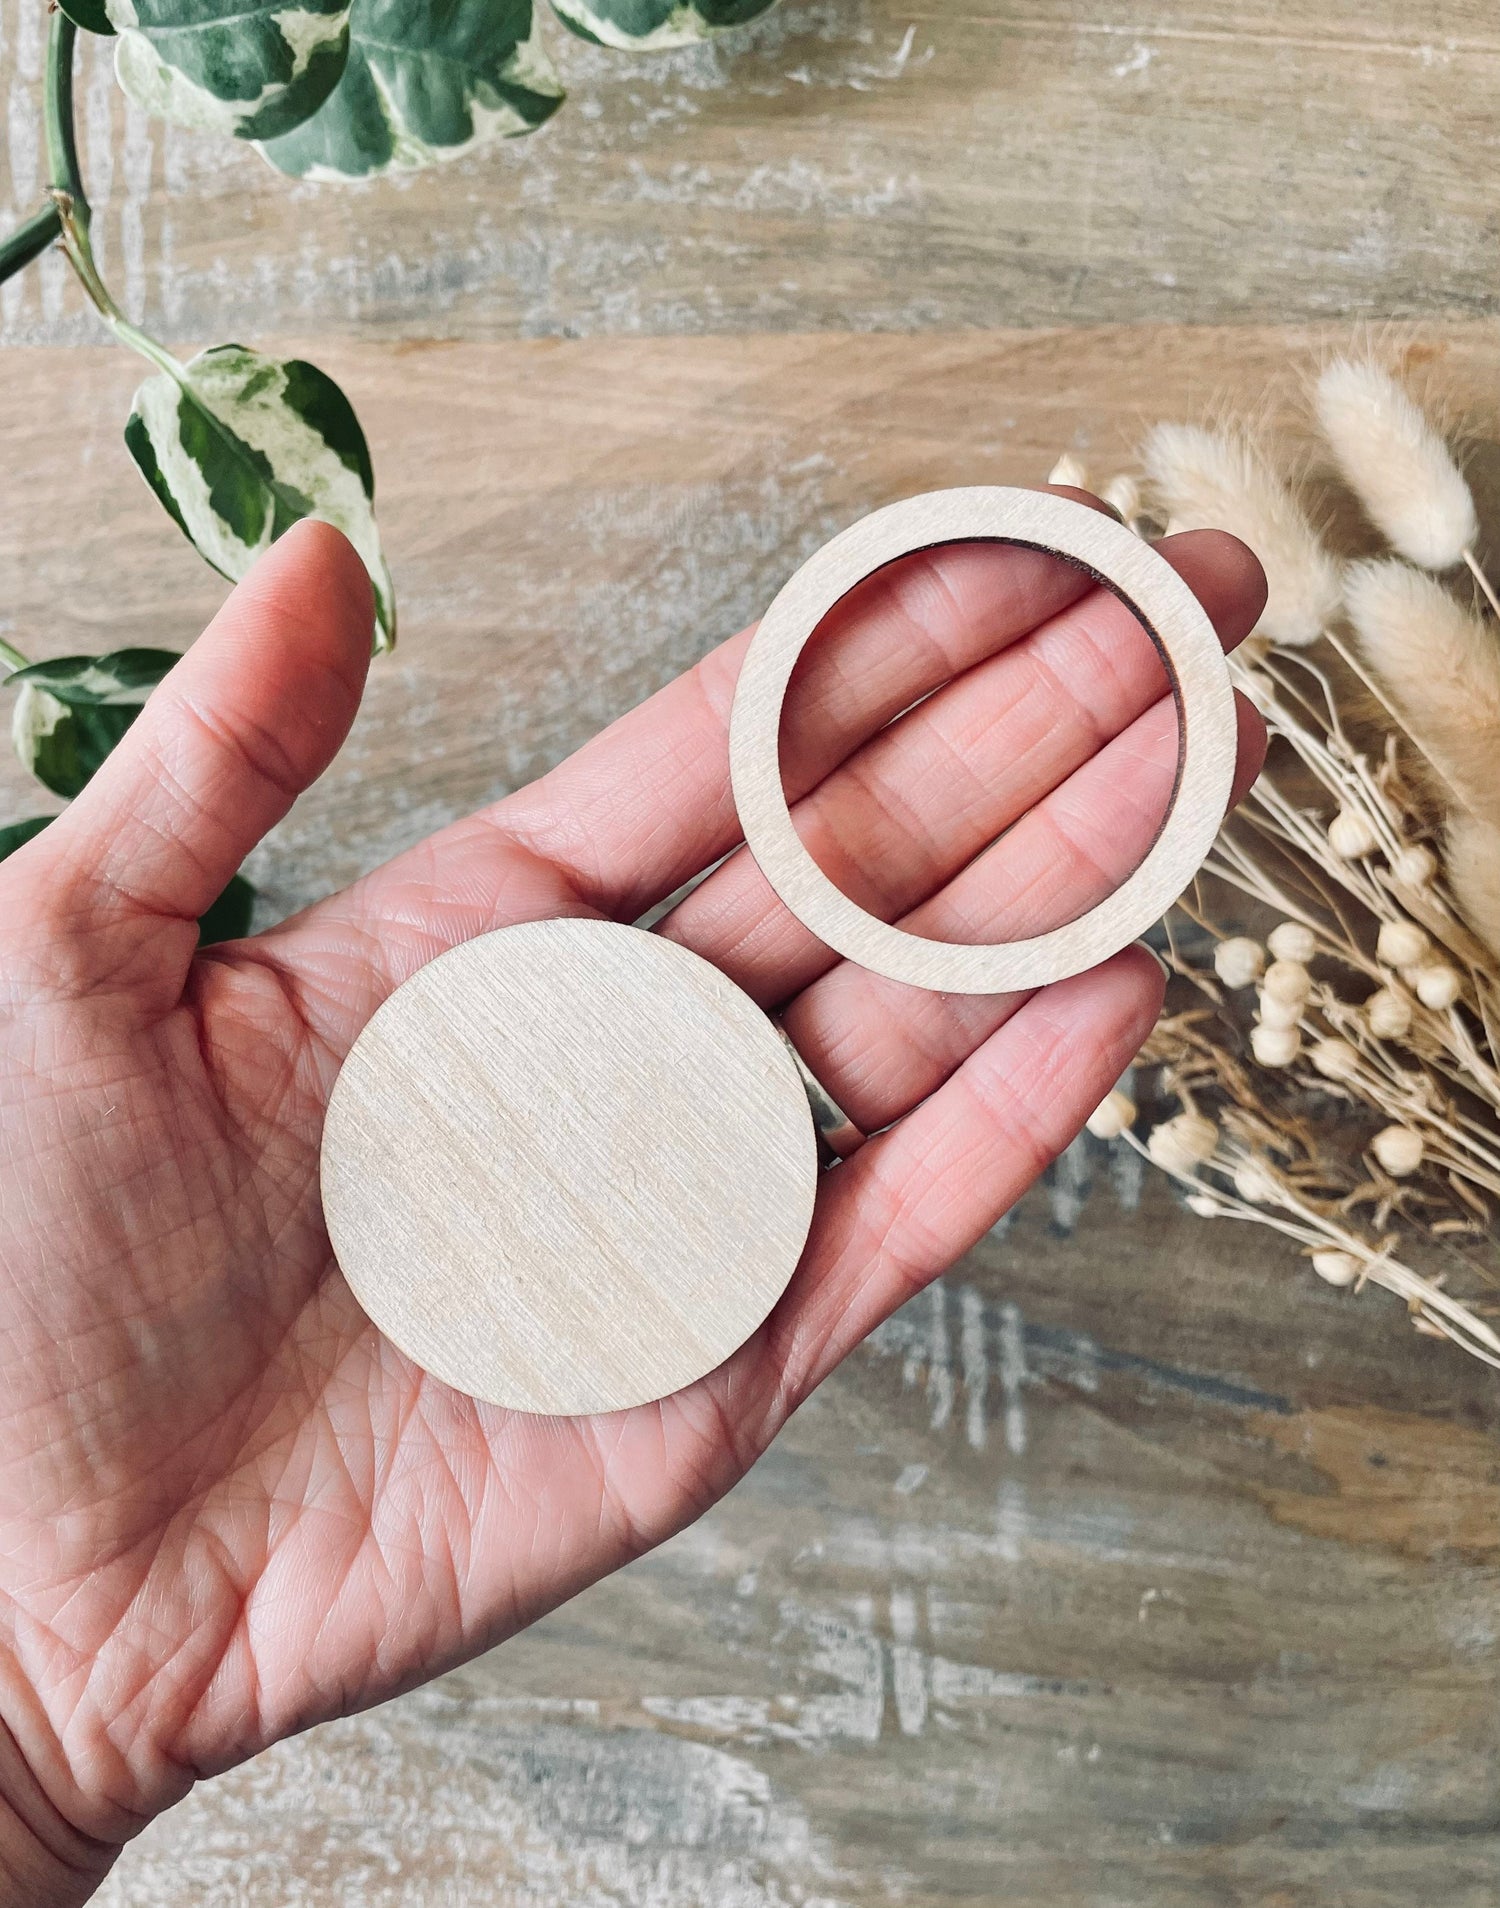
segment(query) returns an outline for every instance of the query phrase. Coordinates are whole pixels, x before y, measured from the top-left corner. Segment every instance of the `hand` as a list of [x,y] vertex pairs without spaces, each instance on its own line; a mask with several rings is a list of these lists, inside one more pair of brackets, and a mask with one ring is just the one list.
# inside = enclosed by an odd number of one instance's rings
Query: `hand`
[[[361,696],[371,606],[363,569],[335,531],[305,523],[275,545],[165,682],[84,794],[0,869],[0,1185],[0,1716],[0,1870],[27,1904],[85,1900],[122,1842],[191,1786],[302,1726],[390,1697],[500,1640],[694,1519],[751,1465],[797,1405],[878,1322],[967,1250],[1071,1138],[1138,1049],[1162,998],[1158,964],[1139,948],[1028,997],[953,998],[907,990],[836,959],[785,912],[742,851],[675,908],[662,929],[718,964],[783,1023],[814,1071],[873,1141],[822,1181],[810,1243],[787,1295],[757,1336],[715,1374],[662,1403],[598,1419],[544,1420],[480,1405],[428,1378],[366,1321],[330,1257],[316,1189],[322,1114],[341,1059],[379,1002],[442,949],[507,922],[586,913],[633,920],[735,844],[725,725],[746,635],[732,640],[547,776],[261,936],[195,953],[195,918],[341,745]],[[1171,789],[1176,717],[1148,640],[1116,600],[1052,559],[994,545],[912,557],[860,588],[803,660],[784,731],[784,767],[805,836],[826,869],[867,907],[941,939],[1003,939],[1054,925],[1099,900],[1144,853]],[[1250,628],[1264,600],[1258,564],[1230,537],[1198,532],[1162,546],[1232,644]],[[1242,708],[1239,790],[1259,768],[1259,720]]]

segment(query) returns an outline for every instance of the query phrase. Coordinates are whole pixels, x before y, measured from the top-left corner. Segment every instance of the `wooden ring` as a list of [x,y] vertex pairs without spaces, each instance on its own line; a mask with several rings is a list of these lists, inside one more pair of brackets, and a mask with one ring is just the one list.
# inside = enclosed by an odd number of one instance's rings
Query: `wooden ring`
[[[970,487],[925,493],[881,508],[838,534],[803,565],[777,595],[748,648],[735,695],[730,724],[730,779],[745,839],[762,872],[785,905],[813,934],[841,955],[885,977],[935,991],[979,994],[1034,988],[1088,969],[1138,938],[1185,890],[1207,855],[1229,802],[1237,748],[1236,718],[1227,665],[1211,622],[1190,590],[1160,554],[1113,517],[1054,494],[1007,487]],[[780,720],[790,675],[808,640],[833,608],[863,579],[907,554],[959,541],[993,541],[1039,550],[1071,561],[1113,592],[1139,620],[1162,657],[1178,707],[1180,731],[1178,770],[1168,813],[1146,856],[1118,889],[1078,920],[1028,939],[989,945],[949,943],[912,935],[867,913],[833,883],[805,848],[791,819],[780,771]]]

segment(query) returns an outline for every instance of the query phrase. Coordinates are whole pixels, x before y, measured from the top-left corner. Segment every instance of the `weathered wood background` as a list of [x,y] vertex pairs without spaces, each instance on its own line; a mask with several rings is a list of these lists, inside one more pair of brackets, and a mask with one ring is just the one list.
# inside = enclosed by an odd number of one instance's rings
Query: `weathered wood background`
[[[883,0],[792,1],[717,47],[636,63],[558,39],[574,97],[544,134],[459,168],[368,190],[287,189],[254,156],[127,117],[91,47],[81,113],[105,266],[131,308],[172,340],[297,344],[344,381],[371,433],[406,631],[338,765],[256,860],[270,909],[287,909],[548,763],[754,613],[802,553],[874,502],[938,482],[1038,479],[1067,444],[1109,469],[1147,418],[1290,399],[1288,365],[1363,321],[1397,319],[1480,442],[1500,437],[1500,328],[1495,327],[1500,36],[1488,1],[983,0],[914,14]],[[1187,1218],[1124,1160],[1078,1147],[1002,1230],[849,1361],[740,1490],[691,1532],[466,1671],[384,1709],[316,1732],[199,1791],[130,1850],[101,1898],[113,1908],[815,1908],[998,1903],[1051,1908],[1491,1908],[1500,1889],[1500,1410],[1492,1375],[1408,1333],[1379,1294],[1352,1303],[1313,1283],[1274,1243]],[[55,258],[0,290],[0,627],[37,652],[190,639],[222,592],[142,491],[117,437],[137,367],[107,349]],[[42,0],[0,0],[0,208],[36,202]],[[37,805],[11,769],[0,774],[6,816]]]

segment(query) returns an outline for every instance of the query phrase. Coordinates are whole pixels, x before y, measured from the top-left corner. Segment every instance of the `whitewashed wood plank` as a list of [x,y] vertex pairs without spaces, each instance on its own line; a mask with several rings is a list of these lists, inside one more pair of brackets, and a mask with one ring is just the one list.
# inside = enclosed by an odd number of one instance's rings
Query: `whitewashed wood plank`
[[[1500,36],[1488,0],[1435,0],[1428,6],[1265,0],[1248,12],[1224,0],[952,0],[913,12],[894,0],[789,0],[778,12],[709,46],[636,60],[551,34],[573,97],[540,135],[395,185],[289,188],[251,150],[146,122],[116,99],[106,46],[87,46],[80,109],[102,262],[131,310],[168,338],[200,344],[275,330],[461,338],[1150,322],[1284,321],[1346,315],[1481,313],[1491,310]],[[0,0],[0,92],[8,133],[0,148],[0,210],[33,207],[43,174],[38,91],[46,14],[33,0]],[[0,290],[0,342],[85,342],[96,332],[59,259]]]

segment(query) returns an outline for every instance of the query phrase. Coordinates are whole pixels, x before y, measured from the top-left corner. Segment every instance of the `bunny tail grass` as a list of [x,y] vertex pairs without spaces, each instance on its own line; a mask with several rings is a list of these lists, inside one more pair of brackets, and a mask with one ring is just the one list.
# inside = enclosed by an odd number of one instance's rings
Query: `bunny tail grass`
[[1374,362],[1337,358],[1324,370],[1316,385],[1315,402],[1319,422],[1343,474],[1372,521],[1399,554],[1425,570],[1441,571],[1459,564],[1478,539],[1478,521],[1471,491],[1447,444],[1405,389]]
[[1270,589],[1258,631],[1279,645],[1301,648],[1314,642],[1338,613],[1342,597],[1339,568],[1326,551],[1297,500],[1244,434],[1214,433],[1197,426],[1161,424],[1151,430],[1142,449],[1146,470],[1174,528],[1222,528],[1240,536],[1261,559]]
[[1500,824],[1461,811],[1450,817],[1445,833],[1445,869],[1448,885],[1468,928],[1500,961]]
[[1434,578],[1397,560],[1383,559],[1352,564],[1346,576],[1346,604],[1360,649],[1458,805],[1472,814],[1500,826],[1500,637],[1469,612]]

